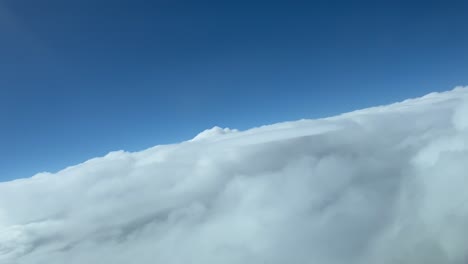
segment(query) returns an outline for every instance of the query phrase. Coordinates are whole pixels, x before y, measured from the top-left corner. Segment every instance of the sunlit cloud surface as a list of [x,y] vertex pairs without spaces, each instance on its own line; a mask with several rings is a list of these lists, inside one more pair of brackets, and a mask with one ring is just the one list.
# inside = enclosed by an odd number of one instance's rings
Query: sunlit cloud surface
[[277,264],[296,263],[347,264],[404,263],[466,263],[468,254],[468,89],[460,87],[448,92],[437,93],[391,105],[367,109],[324,119],[288,122],[241,131],[216,127],[203,132],[192,140],[177,144],[160,146],[133,153],[118,151],[54,173],[40,173],[31,178],[0,183],[0,264],[32,264],[171,263],[233,263],[262,263]]

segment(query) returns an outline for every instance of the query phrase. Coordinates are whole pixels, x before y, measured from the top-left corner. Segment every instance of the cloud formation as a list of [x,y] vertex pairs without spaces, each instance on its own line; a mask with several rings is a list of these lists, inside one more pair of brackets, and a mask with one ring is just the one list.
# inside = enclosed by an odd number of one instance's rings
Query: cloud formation
[[281,123],[240,132],[235,130],[216,128],[204,132],[192,140],[178,144],[159,146],[133,153],[118,151],[63,170],[55,174],[41,173],[32,178],[0,183],[0,264],[151,263],[171,264],[200,263],[252,264],[317,263],[325,264],[432,263],[463,264],[468,260],[468,89],[460,87],[448,92],[436,93],[390,105],[357,111],[330,118]]

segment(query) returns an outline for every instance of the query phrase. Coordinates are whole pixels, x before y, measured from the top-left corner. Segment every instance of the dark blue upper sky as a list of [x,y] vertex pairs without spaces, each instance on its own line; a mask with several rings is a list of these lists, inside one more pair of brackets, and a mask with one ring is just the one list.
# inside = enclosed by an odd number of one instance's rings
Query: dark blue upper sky
[[155,145],[189,139],[202,130],[216,125],[244,129],[254,126],[295,119],[321,117],[368,106],[384,104],[434,91],[448,90],[457,85],[468,84],[468,29],[466,20],[468,9],[467,1],[272,1],[200,1],[86,0],[74,1],[52,0],[2,0],[0,6],[0,180],[31,176],[39,171],[53,171],[117,149],[134,151]]

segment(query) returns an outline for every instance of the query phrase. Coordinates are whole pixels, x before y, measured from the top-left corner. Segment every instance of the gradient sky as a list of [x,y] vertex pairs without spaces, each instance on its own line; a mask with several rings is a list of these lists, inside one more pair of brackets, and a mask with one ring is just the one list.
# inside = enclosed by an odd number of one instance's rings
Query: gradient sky
[[232,1],[200,1],[86,0],[74,1],[52,0],[1,0],[0,8],[0,181],[30,176],[41,171],[55,171],[114,150],[139,150],[158,144],[172,143],[191,138],[201,131],[214,125],[242,129],[281,121],[321,117],[375,105],[385,104],[435,91],[449,90],[455,86],[468,84],[468,28],[466,24],[468,5],[466,1]]

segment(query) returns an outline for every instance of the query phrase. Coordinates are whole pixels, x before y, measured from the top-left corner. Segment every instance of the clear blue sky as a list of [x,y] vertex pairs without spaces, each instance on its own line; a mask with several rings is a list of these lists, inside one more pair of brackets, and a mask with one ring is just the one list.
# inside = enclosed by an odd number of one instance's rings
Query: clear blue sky
[[86,0],[74,1],[52,0],[2,0],[0,7],[0,181],[29,176],[41,171],[54,171],[118,149],[134,151],[155,145],[189,139],[202,130],[216,125],[242,129],[282,121],[326,116],[363,107],[387,103],[436,91],[451,89],[456,85],[468,84],[468,30],[466,19],[468,11],[467,1],[256,1],[200,1]]

